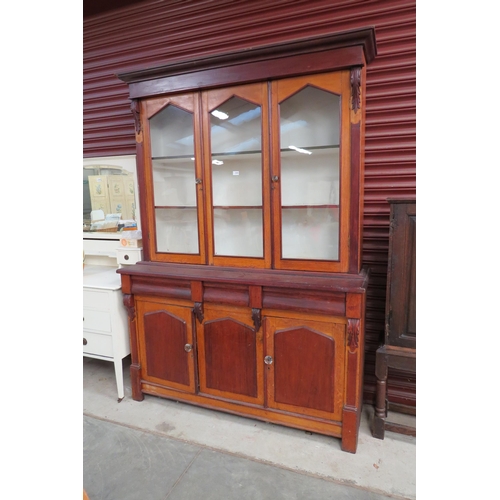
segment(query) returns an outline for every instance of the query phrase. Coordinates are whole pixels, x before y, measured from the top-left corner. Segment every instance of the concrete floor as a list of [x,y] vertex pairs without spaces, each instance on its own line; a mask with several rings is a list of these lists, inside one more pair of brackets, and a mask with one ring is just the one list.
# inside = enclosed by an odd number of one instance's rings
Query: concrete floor
[[372,407],[365,404],[356,454],[342,452],[338,439],[213,411],[148,395],[140,402],[132,401],[129,374],[130,358],[124,360],[125,398],[118,403],[113,363],[83,357],[83,485],[91,500],[179,500],[220,500],[335,499],[380,500],[389,499],[416,499],[416,438],[388,432],[384,440],[373,439],[370,431]]

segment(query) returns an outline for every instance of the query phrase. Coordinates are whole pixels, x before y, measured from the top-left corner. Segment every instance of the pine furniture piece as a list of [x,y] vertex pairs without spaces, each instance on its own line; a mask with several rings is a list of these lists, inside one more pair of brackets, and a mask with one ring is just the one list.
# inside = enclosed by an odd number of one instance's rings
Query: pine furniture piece
[[[376,365],[375,370],[377,379],[375,412],[373,426],[373,436],[380,439],[384,439],[385,429],[409,435],[416,435],[416,428],[400,422],[388,420],[387,382],[389,368],[412,373],[416,373],[416,199],[404,199],[389,199],[390,207],[390,226],[385,338],[385,343],[376,352]],[[415,408],[410,407],[404,408],[399,405],[399,411],[415,415]]]
[[356,452],[363,393],[365,303],[369,272],[361,267],[366,66],[376,54],[374,29],[367,29],[330,34],[171,63],[163,67],[122,72],[117,76],[128,84],[135,122],[144,261],[119,269],[128,314],[131,343],[131,378],[133,399],[141,401],[146,393],[341,438],[342,450]]

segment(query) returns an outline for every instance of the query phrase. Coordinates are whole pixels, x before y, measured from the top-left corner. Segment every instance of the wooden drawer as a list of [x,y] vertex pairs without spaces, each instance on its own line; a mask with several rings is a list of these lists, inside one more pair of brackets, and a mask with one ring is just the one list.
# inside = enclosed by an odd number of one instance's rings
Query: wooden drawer
[[89,290],[83,289],[83,302],[84,308],[102,310],[109,310],[110,306],[110,297],[109,293],[105,291],[93,290]]
[[101,334],[90,332],[83,330],[83,354],[89,354],[113,357],[113,345],[112,336],[110,335]]
[[111,332],[111,317],[110,312],[83,308],[83,326],[84,330],[94,330],[104,332]]

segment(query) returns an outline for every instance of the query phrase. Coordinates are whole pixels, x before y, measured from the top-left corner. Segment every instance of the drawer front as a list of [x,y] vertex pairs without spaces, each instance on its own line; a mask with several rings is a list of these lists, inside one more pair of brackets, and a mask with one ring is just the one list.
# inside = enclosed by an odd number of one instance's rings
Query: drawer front
[[93,290],[89,290],[83,289],[83,304],[84,308],[102,310],[109,310],[110,306],[110,294],[105,291]]
[[89,354],[113,357],[113,347],[112,336],[110,335],[101,334],[90,332],[83,330],[83,354]]
[[138,248],[120,248],[116,250],[117,260],[118,264],[126,265],[129,264],[134,264],[142,260],[142,249]]
[[111,332],[111,316],[109,312],[105,311],[100,311],[91,309],[87,309],[83,308],[83,328],[86,330],[94,330],[104,332]]

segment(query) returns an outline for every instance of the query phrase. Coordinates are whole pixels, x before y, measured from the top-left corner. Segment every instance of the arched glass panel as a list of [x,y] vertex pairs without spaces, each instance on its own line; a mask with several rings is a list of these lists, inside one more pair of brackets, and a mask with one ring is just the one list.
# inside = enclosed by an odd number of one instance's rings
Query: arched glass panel
[[340,163],[339,156],[340,96],[311,86],[307,87],[280,103],[280,139],[281,177],[280,181],[282,213],[281,222],[283,259],[339,260],[339,177]]
[[212,187],[214,218],[214,255],[249,257],[263,257],[263,219],[262,196],[262,114],[260,106],[237,97],[233,97],[211,112],[210,117],[212,161]]
[[196,178],[195,171],[193,114],[172,105],[169,105],[150,119],[150,127],[152,158],[152,170],[153,180],[157,252],[199,254],[198,219],[196,204]]

